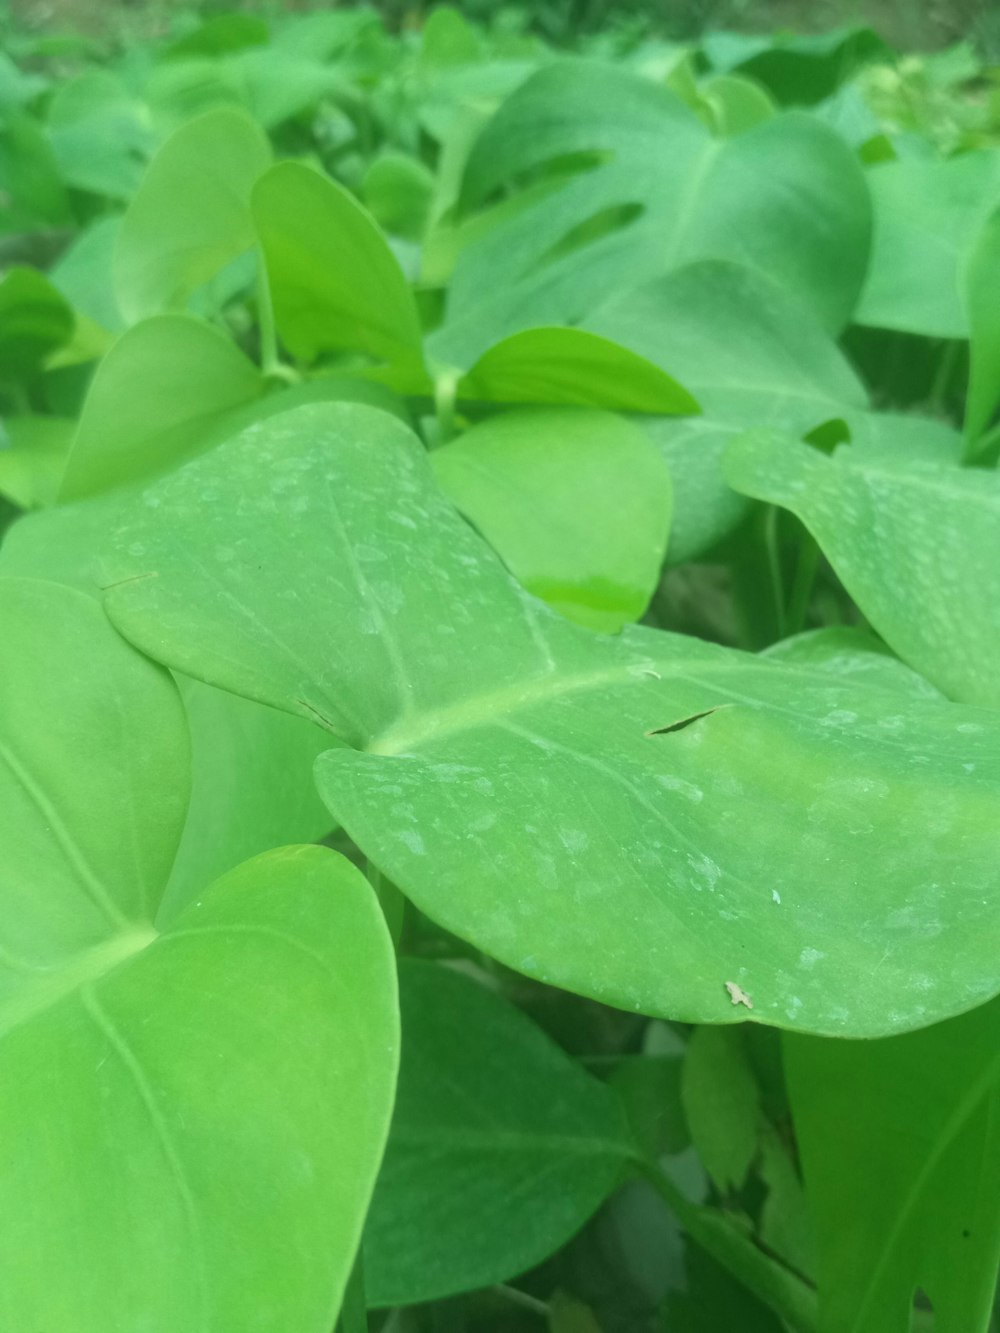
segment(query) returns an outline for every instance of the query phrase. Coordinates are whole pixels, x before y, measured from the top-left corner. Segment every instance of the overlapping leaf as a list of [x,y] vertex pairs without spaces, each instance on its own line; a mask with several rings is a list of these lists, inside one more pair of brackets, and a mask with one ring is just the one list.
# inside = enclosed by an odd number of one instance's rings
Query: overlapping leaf
[[381,1154],[392,1098],[396,1041],[392,960],[384,924],[368,885],[345,861],[317,847],[282,848],[246,863],[203,891],[180,916],[162,914],[158,905],[185,816],[189,757],[182,708],[169,676],[133,652],[112,632],[95,600],[42,580],[0,579],[3,638],[0,834],[6,866],[0,968],[0,1139],[0,1198],[7,1222],[0,1322],[12,1328],[71,1327],[79,1333],[277,1328],[327,1333],[337,1312]]
[[319,761],[318,782],[332,813],[383,872],[437,921],[523,972],[622,1006],[702,1022],[753,1018],[816,1032],[867,1035],[903,1030],[968,1007],[1000,989],[995,948],[997,831],[994,810],[1000,774],[996,721],[990,713],[905,701],[892,691],[852,687],[828,673],[789,668],[672,635],[635,629],[612,641],[567,625],[520,590],[438,493],[418,443],[397,421],[359,407],[311,407],[277,417],[191,465],[149,493],[122,534],[109,610],[122,630],[151,653],[216,684],[316,719],[342,742]]
[[576,163],[579,169],[529,207],[493,227],[461,255],[450,289],[448,312],[455,333],[480,348],[504,334],[538,323],[574,323],[613,293],[661,276],[677,265],[703,258],[734,259],[766,272],[799,295],[831,329],[849,318],[865,273],[870,222],[864,178],[844,143],[817,120],[789,112],[730,139],[714,140],[701,121],[672,93],[620,70],[595,63],[565,60],[536,74],[506,102],[478,139],[468,162],[463,187],[463,206],[484,205],[498,188],[521,182],[555,162]]
[[504,1281],[541,1262],[581,1226],[612,1189],[634,1151],[614,1097],[504,1000],[453,970],[409,960],[399,970],[404,1044],[392,1130],[365,1234],[365,1280],[372,1306],[411,1304]]
[[946,463],[907,460],[897,455],[870,457],[842,448],[831,459],[777,437],[756,435],[734,445],[726,467],[732,483],[746,493],[792,509],[810,529],[846,587],[874,627],[901,658],[953,698],[995,708],[1000,706],[1000,675],[995,671],[1000,645],[1000,474]]

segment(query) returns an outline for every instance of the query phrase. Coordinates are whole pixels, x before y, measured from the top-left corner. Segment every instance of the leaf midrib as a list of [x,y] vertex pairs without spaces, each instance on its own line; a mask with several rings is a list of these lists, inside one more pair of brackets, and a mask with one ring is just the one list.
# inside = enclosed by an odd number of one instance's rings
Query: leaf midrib
[[138,923],[74,957],[62,965],[46,971],[33,980],[22,983],[14,994],[0,1005],[0,1041],[14,1030],[82,987],[101,978],[120,964],[146,948],[159,936],[153,925]]

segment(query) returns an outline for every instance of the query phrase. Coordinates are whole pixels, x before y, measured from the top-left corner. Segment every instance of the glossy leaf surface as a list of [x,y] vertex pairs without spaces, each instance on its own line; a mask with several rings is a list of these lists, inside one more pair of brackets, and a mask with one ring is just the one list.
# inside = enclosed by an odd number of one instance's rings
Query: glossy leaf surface
[[[317,720],[346,743],[320,759],[317,781],[332,813],[380,869],[435,920],[521,971],[627,1008],[696,1021],[724,1022],[749,1017],[825,1033],[875,1034],[903,1030],[985,1000],[1000,987],[995,948],[997,827],[992,815],[1000,778],[996,720],[987,712],[903,701],[892,691],[852,688],[828,674],[790,668],[662,632],[637,629],[611,641],[566,624],[521,591],[443,499],[416,440],[393,419],[359,407],[313,407],[282,415],[190,466],[149,493],[120,537],[110,614],[131,639],[186,672]],[[143,553],[128,553],[142,531]]]

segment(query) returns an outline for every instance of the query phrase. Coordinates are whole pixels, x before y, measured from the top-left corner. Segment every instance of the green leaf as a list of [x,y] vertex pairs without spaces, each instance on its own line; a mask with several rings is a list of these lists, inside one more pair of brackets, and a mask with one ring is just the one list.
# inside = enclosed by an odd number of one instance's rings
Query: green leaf
[[27,415],[7,418],[0,427],[0,492],[24,510],[54,504],[75,424],[64,418]]
[[0,755],[0,831],[6,867],[0,969],[0,1201],[6,1220],[0,1323],[11,1328],[71,1328],[77,1333],[167,1333],[267,1326],[328,1333],[361,1232],[389,1120],[396,1048],[393,962],[381,914],[364,879],[340,857],[318,848],[285,848],[248,862],[206,890],[185,914],[168,919],[157,908],[184,817],[188,783],[187,745],[181,704],[168,676],[125,646],[91,598],[40,580],[2,579],[0,585],[3,630],[0,692],[5,728]]
[[187,315],[163,315],[141,322],[121,336],[102,361],[88,393],[64,474],[60,499],[73,500],[152,476],[180,463],[225,435],[233,413],[260,396],[265,388],[259,371],[222,331]]
[[819,1239],[820,1329],[840,1333],[909,1333],[913,1293],[918,1286],[931,1299],[937,1333],[984,1333],[989,1324],[1000,1254],[1000,1004],[994,1003],[920,1032],[873,1043],[835,1042],[797,1037],[785,1038],[786,1067],[809,1200]]
[[836,345],[798,301],[765,276],[737,264],[707,261],[688,265],[663,278],[618,296],[588,316],[587,327],[644,357],[678,379],[696,397],[709,421],[746,427],[766,425],[802,434],[833,418],[851,419],[866,410],[866,396],[860,381]]
[[74,324],[73,314],[65,300],[45,276],[33,268],[16,267],[9,270],[0,281],[0,384],[25,380],[38,372],[49,355],[67,342],[72,335]]
[[272,168],[259,182],[253,193],[253,213],[267,265],[278,331],[293,356],[310,362],[323,353],[348,351],[381,362],[419,362],[421,334],[415,301],[397,262],[371,217],[342,187],[313,169],[286,161]]
[[828,97],[862,65],[871,61],[892,59],[894,54],[872,28],[858,25],[815,34],[793,34],[781,32],[774,35],[752,35],[722,31],[707,33],[702,41],[702,49],[713,68],[724,71],[740,70],[742,74],[758,80],[785,104],[811,105]]
[[575,622],[611,633],[642,616],[658,581],[670,524],[671,492],[669,476],[655,447],[637,426],[608,413],[555,408],[506,412],[483,422],[431,455],[436,477],[456,505],[488,540],[523,586]]
[[701,1027],[695,1030],[689,1042],[682,1069],[682,1098],[692,1141],[707,1172],[722,1192],[741,1188],[757,1151],[761,1119],[759,1091],[744,1048],[740,1029]]
[[448,317],[477,348],[529,325],[575,323],[617,291],[646,283],[687,262],[708,258],[737,260],[765,272],[812,308],[827,328],[837,329],[848,319],[861,287],[867,261],[871,209],[863,176],[847,145],[817,120],[797,113],[784,114],[735,137],[717,141],[683,101],[653,83],[604,64],[565,59],[538,72],[506,101],[476,142],[464,176],[464,208],[485,204],[500,187],[537,178],[538,171],[557,162],[569,164],[563,177],[533,205],[493,227],[461,255],[449,293]]
[[[617,411],[671,415],[699,412],[698,404],[681,385],[650,361],[594,333],[574,328],[535,328],[511,335],[490,347],[457,382],[458,397],[491,402],[548,404],[597,407]],[[462,349],[444,339],[429,342],[429,358],[462,368]]]
[[49,137],[64,180],[72,187],[120,201],[129,201],[139,187],[146,161],[155,144],[141,105],[130,96],[119,79],[108,70],[90,70],[59,86],[51,102],[48,117]]
[[251,857],[283,844],[316,843],[330,832],[333,821],[317,795],[311,776],[312,765],[329,744],[315,727],[302,720],[181,677],[179,681],[192,741],[192,796],[183,833],[163,898],[163,910],[171,912],[192,902],[202,887]]
[[976,442],[989,426],[1000,399],[1000,206],[985,223],[971,251],[963,277],[964,295],[971,341],[970,352],[971,361],[965,424],[965,432],[974,456]]
[[763,654],[770,659],[812,667],[864,682],[898,690],[918,699],[941,699],[942,695],[935,687],[895,657],[885,645],[868,632],[844,626],[831,626],[803,632],[780,641],[767,648]]
[[248,116],[234,109],[218,109],[195,119],[175,132],[155,156],[123,219],[115,257],[115,291],[120,308],[130,322],[167,311],[184,309],[192,293],[232,260],[254,246],[255,234],[249,206],[252,186],[271,163],[271,151],[264,133]]
[[120,216],[103,217],[83,230],[59,258],[49,273],[50,280],[77,312],[86,316],[103,328],[115,333],[123,331],[127,324],[118,307],[113,288],[113,259],[121,224]]
[[374,160],[368,168],[362,182],[362,194],[365,205],[377,223],[388,232],[415,241],[421,240],[426,230],[433,199],[435,177],[421,161],[402,153],[386,152]]
[[66,224],[70,218],[69,203],[52,148],[39,126],[27,115],[13,115],[0,124],[0,235],[25,232]]
[[887,457],[869,459],[843,447],[831,459],[772,435],[758,435],[739,440],[728,456],[727,472],[733,484],[746,493],[793,510],[807,526],[871,625],[901,658],[951,698],[990,707],[1000,706],[1000,676],[994,668],[1000,652],[1000,624],[990,610],[1000,604],[1000,570],[996,562],[997,534],[1000,529],[1000,475],[992,471]]
[[334,817],[383,873],[435,921],[521,972],[629,1009],[691,1021],[761,1021],[826,1033],[884,1035],[964,1009],[1000,990],[995,933],[1000,751],[994,714],[923,702],[658,631],[632,628],[615,640],[569,625],[521,590],[437,490],[424,450],[398,421],[360,406],[313,406],[280,415],[207,455],[149,491],[119,536],[108,609],[127,636],[177,669],[321,722],[342,742],[318,762],[318,786]]
[[775,105],[761,86],[749,79],[736,75],[718,75],[706,81],[698,90],[700,100],[708,108],[717,131],[722,135],[731,135],[743,133],[773,118],[777,112]]
[[369,1304],[376,1307],[416,1303],[504,1281],[541,1262],[578,1230],[614,1187],[632,1150],[619,1107],[606,1087],[587,1074],[515,1008],[461,973],[435,964],[404,960],[400,966],[403,1049],[395,1113],[386,1154],[365,1232],[365,1280]]
[[944,338],[968,337],[969,326],[962,293],[963,270],[990,213],[1000,205],[1000,150],[979,150],[941,161],[905,160],[878,165],[867,173],[874,203],[873,249],[867,280],[855,317],[857,323]]

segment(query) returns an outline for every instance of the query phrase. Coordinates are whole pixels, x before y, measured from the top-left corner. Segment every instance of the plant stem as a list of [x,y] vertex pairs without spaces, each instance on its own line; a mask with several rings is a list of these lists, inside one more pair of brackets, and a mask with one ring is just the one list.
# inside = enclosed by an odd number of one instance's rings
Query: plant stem
[[750,1237],[742,1234],[720,1213],[692,1203],[659,1164],[640,1159],[640,1165],[644,1176],[672,1211],[694,1241],[741,1282],[746,1288],[771,1309],[796,1333],[817,1333],[817,1295],[805,1281],[762,1251]]
[[281,374],[282,369],[278,355],[276,330],[272,297],[266,263],[263,253],[259,251],[258,258],[257,285],[257,297],[261,368],[264,375]]
[[438,375],[435,380],[435,403],[438,426],[438,446],[446,444],[454,435],[455,405],[458,380],[458,373],[449,371]]
[[804,629],[813,587],[819,566],[820,551],[817,543],[808,531],[804,531],[799,549],[799,555],[793,584],[785,617],[785,635],[793,635]]
[[362,1252],[359,1248],[347,1282],[337,1326],[337,1333],[368,1333],[368,1324],[364,1280],[363,1261]]
[[503,1284],[498,1284],[492,1289],[498,1294],[525,1309],[544,1317],[548,1316],[550,1308],[546,1303],[514,1287]]

